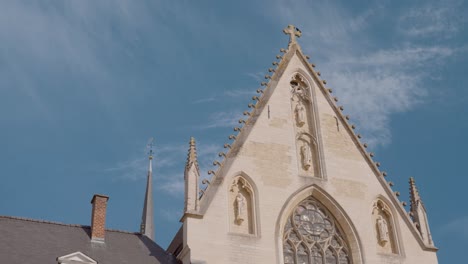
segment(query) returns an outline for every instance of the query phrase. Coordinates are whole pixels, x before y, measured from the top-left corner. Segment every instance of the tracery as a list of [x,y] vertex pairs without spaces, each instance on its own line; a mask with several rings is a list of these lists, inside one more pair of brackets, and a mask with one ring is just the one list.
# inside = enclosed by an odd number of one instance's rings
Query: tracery
[[285,264],[351,264],[349,252],[349,247],[338,224],[334,218],[325,208],[320,202],[313,198],[309,197],[297,205],[289,217],[286,224],[283,235],[283,251]]

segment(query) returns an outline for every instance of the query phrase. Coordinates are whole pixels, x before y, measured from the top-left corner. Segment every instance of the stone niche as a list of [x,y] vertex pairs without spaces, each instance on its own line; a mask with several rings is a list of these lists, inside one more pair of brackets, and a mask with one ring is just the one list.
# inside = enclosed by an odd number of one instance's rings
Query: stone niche
[[255,224],[255,203],[254,199],[255,195],[252,186],[247,179],[242,176],[236,176],[233,180],[230,186],[228,195],[229,209],[230,228],[230,232],[235,233],[251,235],[256,235]]
[[391,211],[387,204],[379,199],[374,202],[373,206],[372,217],[373,227],[376,241],[377,249],[379,253],[390,254],[398,254],[398,248],[395,229],[393,218]]
[[311,96],[311,88],[305,78],[297,72],[292,78],[290,82],[291,88],[291,104],[294,121],[294,125],[296,133],[296,143],[298,166],[299,174],[302,176],[306,176],[324,178],[321,174],[320,161],[320,147],[318,143],[318,131],[316,122],[318,119],[314,107],[315,102],[313,96]]

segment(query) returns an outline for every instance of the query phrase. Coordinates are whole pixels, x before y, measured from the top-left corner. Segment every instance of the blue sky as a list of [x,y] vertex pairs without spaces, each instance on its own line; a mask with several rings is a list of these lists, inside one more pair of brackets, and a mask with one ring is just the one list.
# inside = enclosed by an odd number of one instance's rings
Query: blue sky
[[0,3],[0,176],[0,214],[73,223],[90,224],[90,199],[95,192],[110,195],[107,223],[110,228],[138,231],[143,203],[146,163],[145,146],[149,137],[155,137],[155,188],[156,240],[165,247],[179,227],[178,221],[183,208],[183,171],[189,137],[196,137],[202,171],[205,175],[251,98],[281,47],[286,48],[288,39],[281,31],[287,24],[294,23],[303,33],[300,43],[339,98],[365,140],[369,144],[404,200],[408,198],[408,177],[414,176],[426,205],[440,263],[454,263],[461,259],[468,240],[468,212],[465,193],[468,178],[465,167],[468,142],[465,132],[468,128],[466,79],[468,55],[468,4],[463,1],[227,1],[134,1],[113,0],[92,1],[27,1],[13,0]]

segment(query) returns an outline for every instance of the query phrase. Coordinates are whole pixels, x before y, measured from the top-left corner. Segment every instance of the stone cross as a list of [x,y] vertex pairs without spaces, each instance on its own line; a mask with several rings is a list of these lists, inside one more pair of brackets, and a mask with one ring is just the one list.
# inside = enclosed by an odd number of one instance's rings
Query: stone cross
[[284,33],[290,35],[290,39],[289,43],[290,45],[294,43],[296,43],[296,37],[301,37],[302,33],[301,32],[298,28],[293,25],[288,25],[288,27],[283,30]]

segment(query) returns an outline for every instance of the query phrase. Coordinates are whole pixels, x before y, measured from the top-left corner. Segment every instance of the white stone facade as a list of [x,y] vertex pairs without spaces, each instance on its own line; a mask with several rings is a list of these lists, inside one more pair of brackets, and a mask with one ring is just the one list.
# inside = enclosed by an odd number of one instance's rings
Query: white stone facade
[[[310,197],[320,202],[332,216],[343,233],[348,249],[349,263],[378,263],[437,264],[436,248],[424,241],[407,213],[391,190],[375,164],[335,103],[332,96],[304,56],[295,42],[291,43],[247,121],[230,148],[228,145],[226,157],[199,201],[197,213],[187,212],[182,219],[183,225],[183,249],[177,257],[185,263],[246,263],[285,263],[283,249],[285,225],[298,204]],[[302,100],[305,106],[297,107],[298,97],[294,95],[297,85],[293,80],[298,77],[302,78],[307,99]],[[309,149],[303,149],[304,144],[308,144]],[[297,112],[307,110],[306,115]]]

